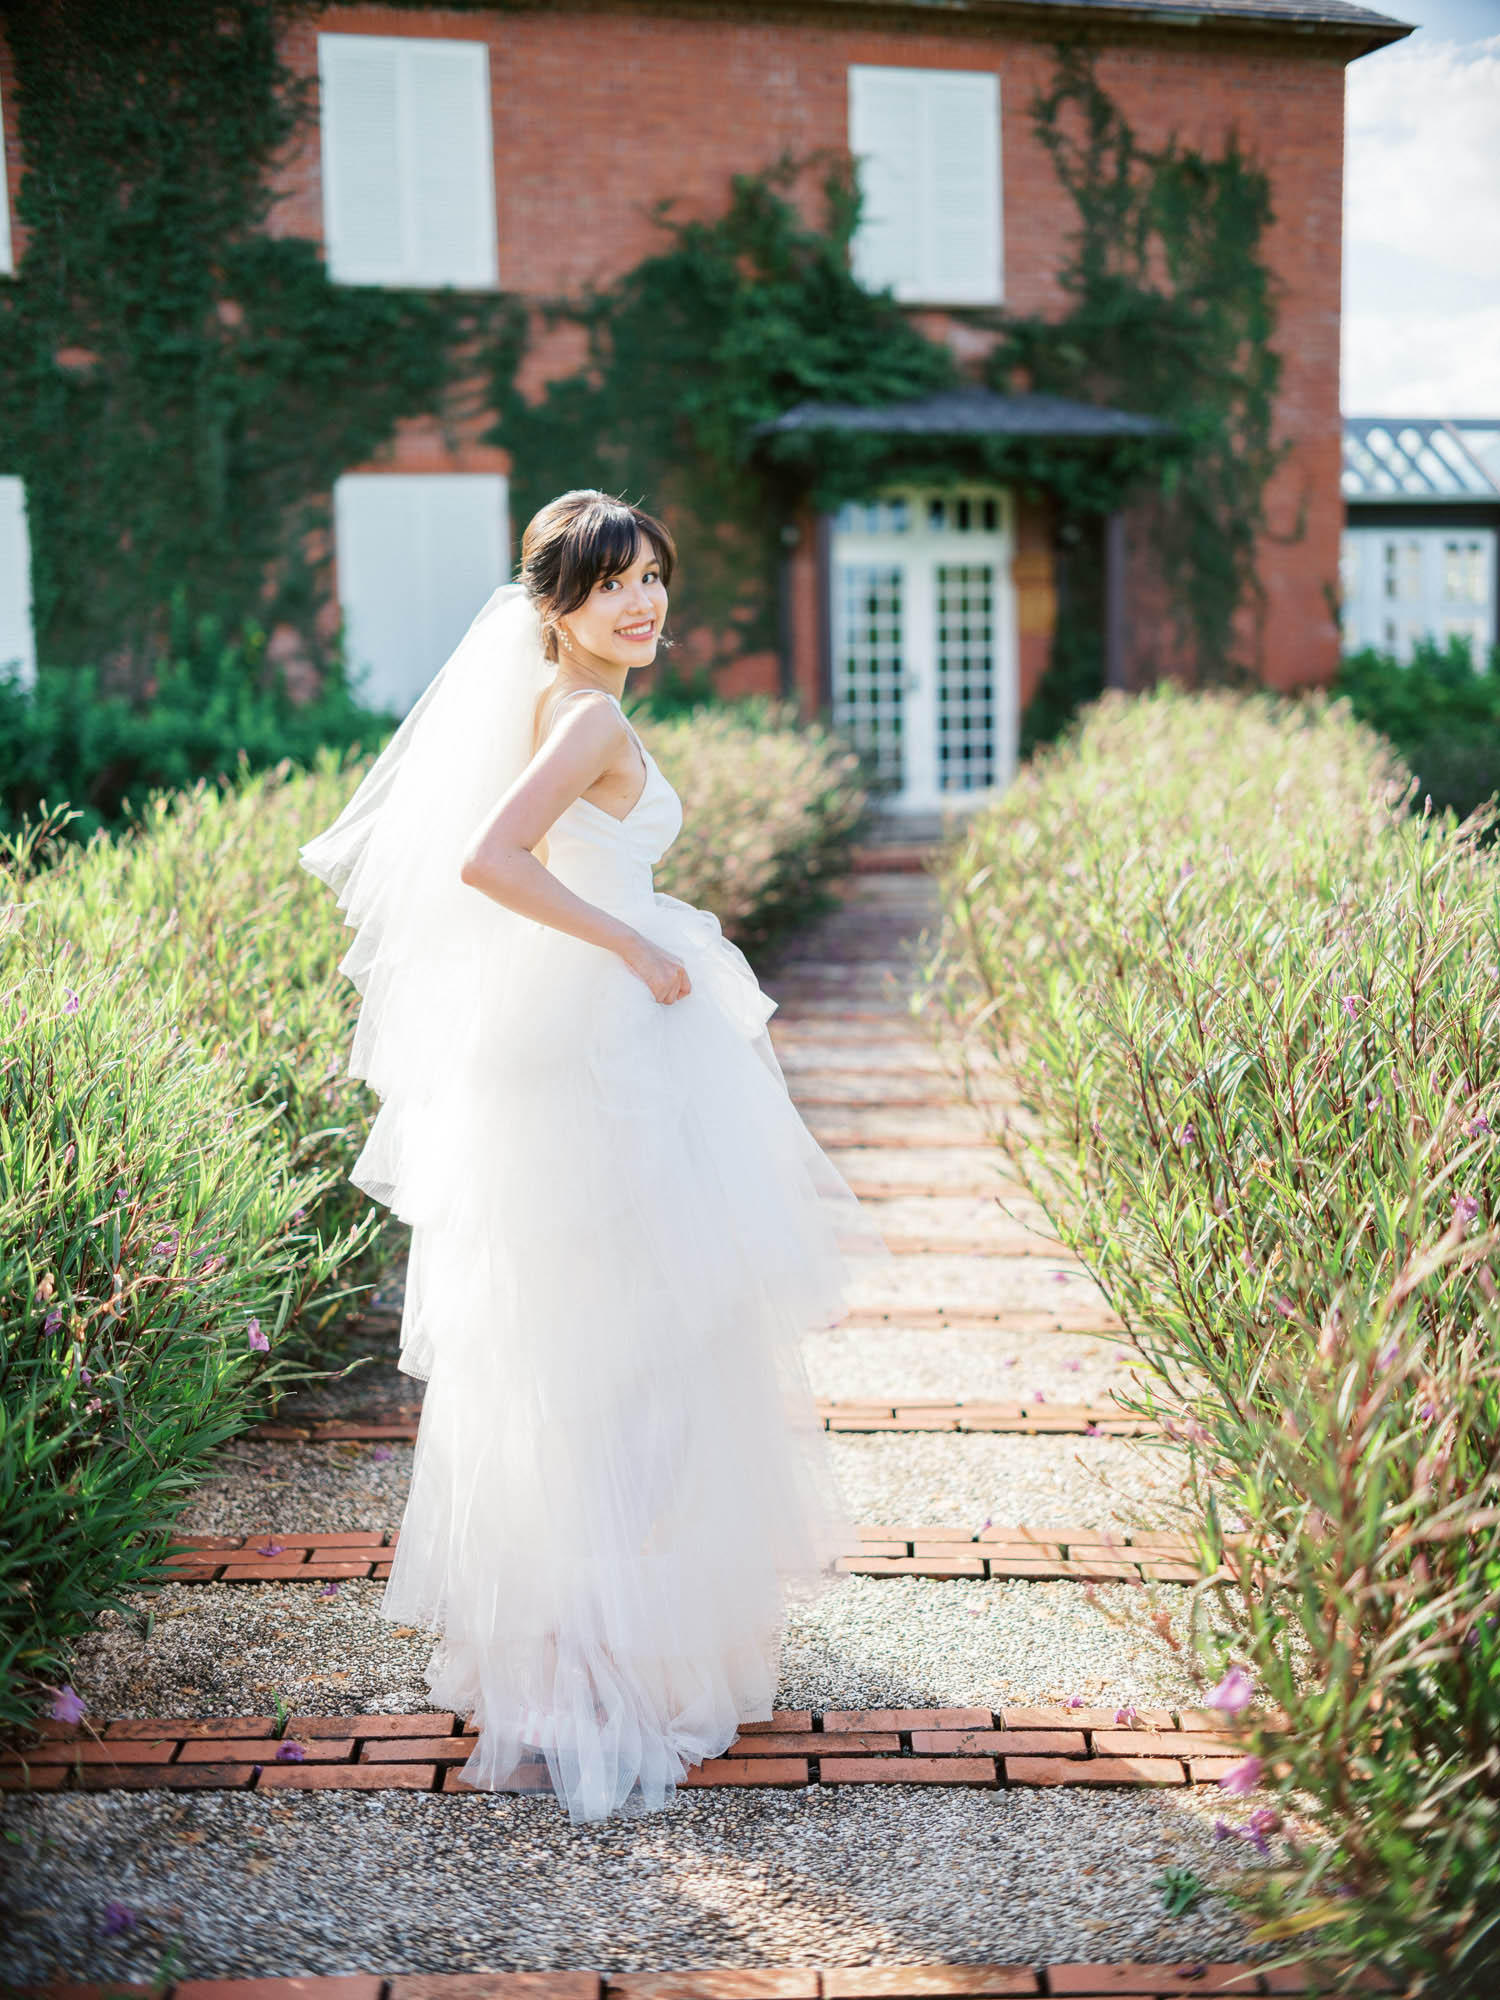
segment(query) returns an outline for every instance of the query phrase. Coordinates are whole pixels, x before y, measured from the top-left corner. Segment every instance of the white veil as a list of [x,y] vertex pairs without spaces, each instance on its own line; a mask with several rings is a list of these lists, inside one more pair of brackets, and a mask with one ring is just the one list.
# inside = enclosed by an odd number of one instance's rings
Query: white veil
[[332,887],[355,937],[339,966],[362,995],[346,1073],[366,1080],[383,1101],[349,1179],[409,1224],[442,1218],[445,1155],[461,1118],[465,1052],[485,1019],[493,1019],[515,944],[531,922],[459,879],[463,850],[480,823],[530,762],[536,701],[557,670],[543,655],[539,617],[523,585],[506,584],[487,599],[452,654],[423,691],[332,826],[300,847],[299,863]]

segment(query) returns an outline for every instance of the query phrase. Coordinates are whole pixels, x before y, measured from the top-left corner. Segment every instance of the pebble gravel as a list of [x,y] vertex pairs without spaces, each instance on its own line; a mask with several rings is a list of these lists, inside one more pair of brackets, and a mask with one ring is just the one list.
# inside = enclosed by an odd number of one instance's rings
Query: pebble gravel
[[[1190,1594],[1180,1586],[845,1578],[811,1603],[791,1606],[784,1638],[777,1706],[820,1710],[863,1707],[1048,1705],[1081,1695],[1089,1705],[1196,1706],[1204,1685],[1193,1677],[1186,1621]],[[271,1715],[278,1695],[290,1713],[416,1713],[431,1706],[423,1671],[436,1635],[380,1617],[383,1580],[347,1579],[325,1597],[317,1584],[174,1584],[154,1593],[131,1593],[125,1609],[108,1608],[79,1645],[71,1678],[93,1716]],[[1170,1640],[1152,1622],[1164,1616]]]
[[[428,1794],[107,1793],[4,1799],[0,1815],[10,1861],[5,1896],[12,1978],[151,1976],[174,1939],[186,1977],[590,1967],[613,1971],[709,1966],[1231,1958],[1244,1954],[1245,1932],[1227,1904],[1212,1893],[1186,1918],[1166,1919],[1156,1881],[1165,1867],[1193,1867],[1206,1884],[1232,1884],[1248,1844],[1212,1839],[1219,1795],[947,1791],[901,1786],[868,1791],[716,1794],[683,1791],[661,1814],[575,1829],[550,1799]],[[118,1939],[104,1935],[105,1904],[123,1904],[135,1925]]]
[[838,1478],[852,1519],[858,1523],[980,1527],[987,1518],[1008,1526],[1123,1528],[1171,1526],[1182,1480],[1181,1461],[1173,1451],[1114,1436],[895,1433],[830,1435],[829,1441]]
[[1004,1333],[981,1327],[908,1328],[882,1326],[824,1331],[806,1336],[802,1348],[814,1393],[826,1399],[940,1398],[1025,1403],[1040,1389],[1050,1404],[1101,1404],[1113,1390],[1132,1388],[1134,1351],[1124,1342],[1070,1333]]

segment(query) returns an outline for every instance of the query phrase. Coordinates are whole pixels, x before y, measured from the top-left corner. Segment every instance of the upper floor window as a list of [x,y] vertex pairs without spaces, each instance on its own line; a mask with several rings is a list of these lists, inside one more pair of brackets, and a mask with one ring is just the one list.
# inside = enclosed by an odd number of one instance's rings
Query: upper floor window
[[925,304],[994,304],[1003,298],[999,77],[992,73],[853,65],[849,68],[849,145],[857,160],[863,203],[861,223],[852,246],[854,275],[871,288],[889,286],[900,301]]
[[10,203],[5,138],[4,107],[0,103],[0,273],[10,273],[14,270],[10,220]]
[[329,275],[339,282],[401,286],[490,287],[498,282],[488,46],[481,42],[349,34],[318,35],[325,253]]

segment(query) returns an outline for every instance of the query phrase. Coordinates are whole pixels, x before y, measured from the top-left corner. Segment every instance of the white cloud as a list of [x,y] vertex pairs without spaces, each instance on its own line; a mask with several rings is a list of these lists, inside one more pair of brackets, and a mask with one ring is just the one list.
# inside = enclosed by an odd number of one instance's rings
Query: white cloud
[[1346,85],[1344,408],[1354,413],[1477,414],[1500,412],[1500,35],[1469,43],[1431,42],[1422,35],[1350,66]]

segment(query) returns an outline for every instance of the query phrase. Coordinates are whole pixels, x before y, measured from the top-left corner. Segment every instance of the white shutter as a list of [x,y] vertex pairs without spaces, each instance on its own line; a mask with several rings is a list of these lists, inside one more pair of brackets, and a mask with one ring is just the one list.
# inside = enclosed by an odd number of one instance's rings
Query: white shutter
[[491,131],[488,49],[483,43],[430,42],[411,44],[406,65],[407,157],[414,282],[479,287],[496,283],[494,160]]
[[5,145],[3,104],[0,104],[0,273],[10,273],[14,270],[10,220],[10,203]]
[[404,714],[442,665],[483,603],[508,574],[508,495],[505,477],[491,474],[410,475],[394,474],[347,474],[335,482],[335,527],[339,601],[345,617],[346,652],[356,687],[361,669],[368,669],[368,679],[358,691],[367,705]]
[[19,664],[19,680],[24,684],[35,683],[36,665],[32,613],[30,549],[24,483],[18,476],[0,476],[0,667]]
[[924,173],[924,114],[922,73],[907,70],[855,65],[849,69],[849,146],[857,160],[862,203],[861,223],[851,246],[853,271],[859,282],[875,290],[889,285],[900,298],[915,296],[921,280],[921,216]]
[[1002,208],[998,77],[992,73],[852,65],[849,70],[849,145],[858,160],[864,214],[851,249],[853,270],[860,281],[873,287],[889,284],[903,302],[931,304],[998,303],[1002,297]]
[[318,37],[326,257],[330,277],[348,283],[484,286],[497,282],[494,186],[488,48],[484,43],[324,33]]
[[321,137],[326,263],[331,279],[352,283],[400,283],[405,276],[406,232],[403,217],[397,51],[389,39],[343,35],[318,36],[321,105]]
[[932,73],[927,80],[927,159],[926,298],[955,303],[995,303],[1001,298],[1001,234],[998,76],[978,73]]

